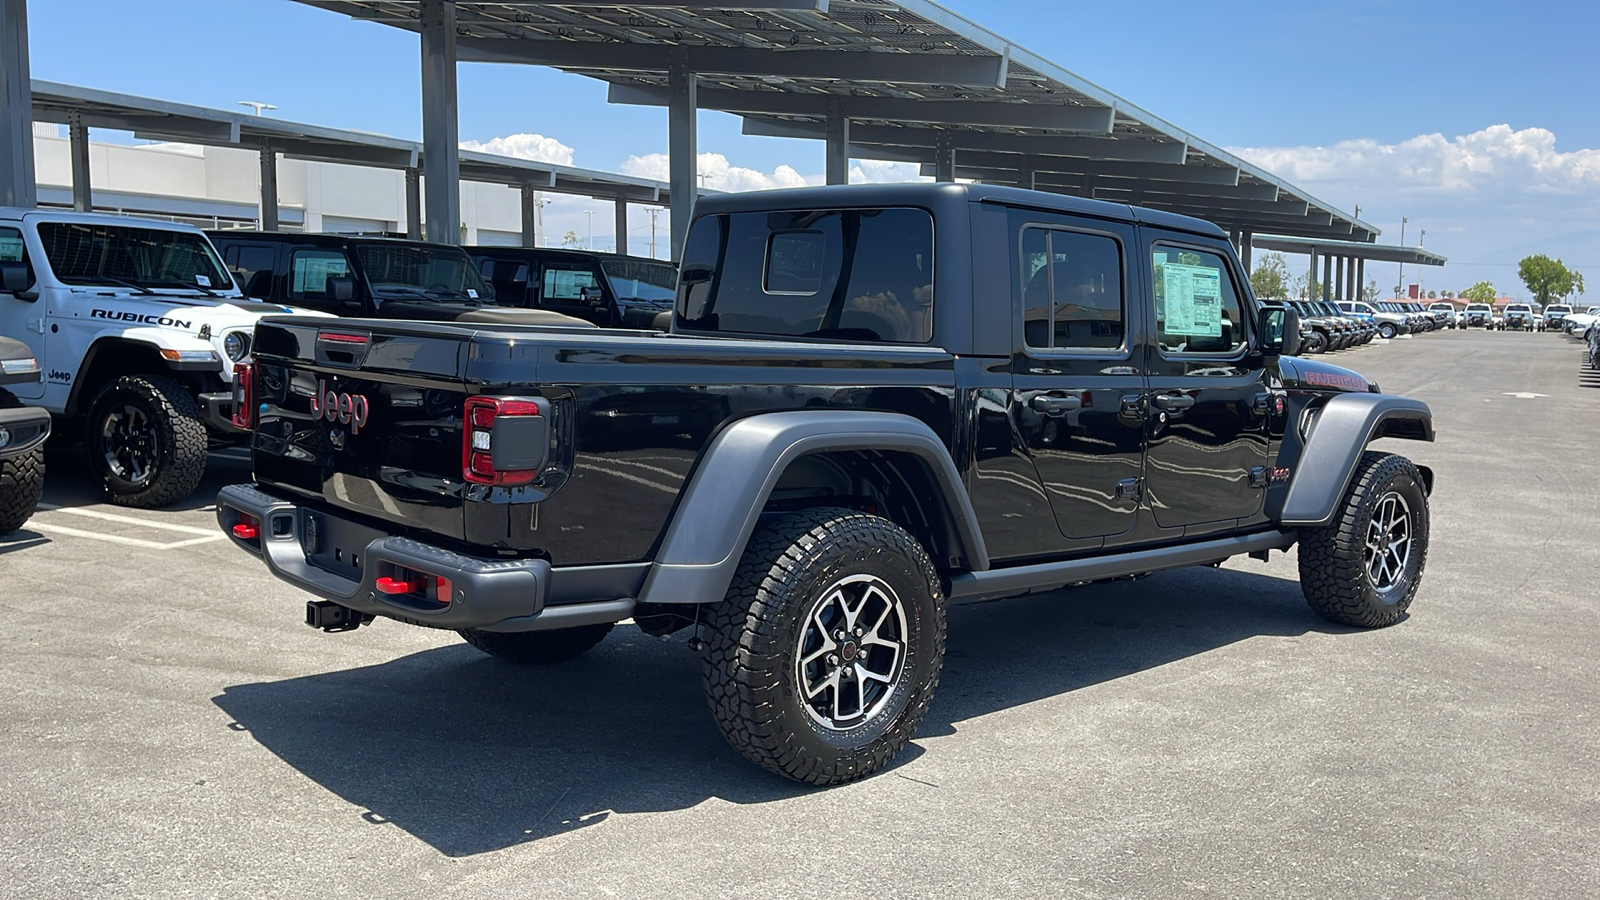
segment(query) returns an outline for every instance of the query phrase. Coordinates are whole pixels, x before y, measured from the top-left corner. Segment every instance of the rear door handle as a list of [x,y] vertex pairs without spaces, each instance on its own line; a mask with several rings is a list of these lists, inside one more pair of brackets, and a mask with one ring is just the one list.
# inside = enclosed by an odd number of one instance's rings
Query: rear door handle
[[1188,409],[1195,405],[1195,398],[1184,395],[1158,394],[1154,397],[1152,402],[1157,408],[1168,411]]
[[1036,411],[1048,414],[1062,414],[1067,412],[1079,410],[1082,405],[1081,397],[1074,395],[1036,394],[1030,399],[1030,406]]

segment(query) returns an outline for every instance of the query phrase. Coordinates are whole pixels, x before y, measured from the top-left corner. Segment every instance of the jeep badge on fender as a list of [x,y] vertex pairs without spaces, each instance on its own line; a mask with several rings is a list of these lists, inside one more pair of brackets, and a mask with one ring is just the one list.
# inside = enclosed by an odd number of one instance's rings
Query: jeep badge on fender
[[366,397],[360,394],[336,393],[328,389],[325,379],[319,379],[317,391],[311,401],[311,413],[328,421],[351,425],[351,434],[358,434],[360,430],[368,421],[369,403]]

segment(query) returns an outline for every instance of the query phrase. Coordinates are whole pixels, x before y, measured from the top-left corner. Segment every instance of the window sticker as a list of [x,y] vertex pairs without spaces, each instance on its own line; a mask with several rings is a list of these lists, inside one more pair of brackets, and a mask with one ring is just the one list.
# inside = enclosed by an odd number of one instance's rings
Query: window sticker
[[211,288],[211,281],[208,276],[196,273],[195,279],[198,286],[206,288]]
[[14,236],[0,234],[0,261],[19,262],[23,260],[24,244],[20,235]]
[[469,288],[466,292],[470,299],[478,299],[478,292],[474,289]]
[[1162,265],[1165,308],[1165,333],[1173,335],[1222,337],[1221,270],[1216,268],[1167,262]]
[[301,257],[294,260],[293,291],[297,293],[325,293],[327,279],[331,277],[345,277],[348,273],[348,261],[343,258],[315,257]]

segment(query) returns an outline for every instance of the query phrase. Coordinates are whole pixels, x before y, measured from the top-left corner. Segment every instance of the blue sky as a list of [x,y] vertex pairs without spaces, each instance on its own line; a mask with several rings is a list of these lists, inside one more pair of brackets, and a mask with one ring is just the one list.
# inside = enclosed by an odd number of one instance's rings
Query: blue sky
[[[1428,246],[1453,258],[1452,266],[1428,274],[1428,287],[1459,287],[1488,276],[1505,292],[1516,285],[1511,265],[1522,252],[1547,251],[1594,272],[1589,281],[1600,286],[1600,152],[1599,118],[1600,69],[1590,60],[1600,3],[1509,3],[1480,0],[1238,0],[1225,4],[1148,0],[1142,4],[947,0],[947,6],[1209,141],[1241,152],[1347,211],[1359,203],[1388,243],[1399,238],[1399,216],[1409,215],[1408,244],[1425,227]],[[275,103],[282,118],[409,137],[421,134],[416,36],[282,0],[31,0],[29,12],[34,77],[218,107],[246,98]],[[646,156],[666,151],[665,113],[655,109],[608,106],[601,83],[540,68],[470,64],[459,70],[461,139],[481,142],[521,133],[544,135],[571,149],[573,164],[608,170],[648,171]],[[732,182],[753,186],[785,165],[804,178],[822,170],[820,144],[740,136],[736,118],[708,112],[701,119],[701,150],[727,156]]]

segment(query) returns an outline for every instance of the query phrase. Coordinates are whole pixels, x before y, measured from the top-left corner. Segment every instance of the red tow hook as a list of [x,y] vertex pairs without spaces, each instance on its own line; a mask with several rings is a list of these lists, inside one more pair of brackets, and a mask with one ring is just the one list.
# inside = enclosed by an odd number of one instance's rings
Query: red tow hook
[[241,540],[251,541],[259,539],[259,524],[255,518],[241,513],[241,521],[231,527],[231,532],[233,536]]
[[391,595],[401,595],[419,592],[423,590],[424,584],[422,580],[398,579],[383,575],[376,580],[376,587],[379,592]]

